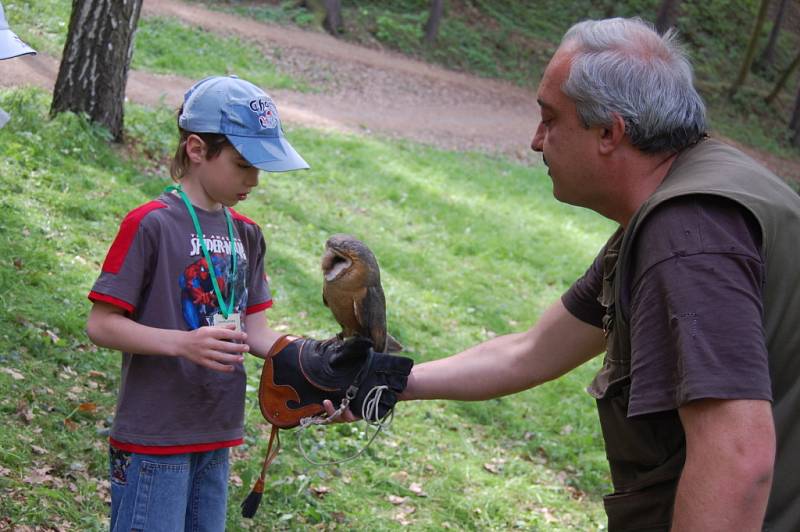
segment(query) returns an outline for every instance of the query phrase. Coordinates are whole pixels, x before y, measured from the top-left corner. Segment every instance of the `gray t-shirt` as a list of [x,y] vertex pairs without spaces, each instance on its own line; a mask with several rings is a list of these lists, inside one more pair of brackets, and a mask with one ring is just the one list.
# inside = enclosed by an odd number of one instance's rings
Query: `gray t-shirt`
[[[211,279],[211,271],[203,255],[190,215],[180,197],[174,194],[163,194],[159,198],[132,211],[125,218],[104,262],[102,270],[89,295],[90,300],[107,302],[124,309],[134,321],[151,327],[189,331],[212,323],[212,316],[218,312],[218,304]],[[143,355],[123,352],[121,378],[116,413],[111,433],[112,440],[143,446],[177,446],[232,441],[243,437],[245,374],[242,364],[229,374],[202,367],[182,357]],[[271,296],[264,272],[265,242],[259,227],[252,221],[231,210],[238,263],[235,279],[231,274],[231,244],[223,211],[210,212],[195,208],[223,298],[227,302],[234,287],[234,310],[243,316],[268,308],[271,304]]]
[[[637,237],[633,251],[635,260],[631,278],[622,280],[621,307],[630,318],[631,338],[631,382],[628,415],[633,416],[676,409],[692,400],[704,398],[773,400],[763,324],[762,291],[765,273],[761,254],[761,236],[758,224],[748,211],[734,202],[720,197],[694,195],[675,198],[658,207],[646,220]],[[606,310],[598,301],[602,288],[602,252],[587,271],[561,298],[566,308],[584,322],[600,327]],[[696,316],[715,316],[701,324],[695,324]]]

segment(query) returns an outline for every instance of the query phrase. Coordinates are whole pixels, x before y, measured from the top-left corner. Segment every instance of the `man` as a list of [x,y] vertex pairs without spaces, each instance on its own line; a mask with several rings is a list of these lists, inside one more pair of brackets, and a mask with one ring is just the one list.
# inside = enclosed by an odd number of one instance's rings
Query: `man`
[[542,116],[531,147],[544,156],[557,200],[592,209],[621,225],[586,272],[527,332],[497,337],[451,357],[414,366],[403,399],[481,400],[517,392],[554,379],[605,351],[604,364],[587,390],[596,398],[615,491],[604,499],[610,530],[800,531],[799,476],[800,423],[794,421],[800,411],[800,321],[800,269],[794,263],[800,235],[800,198],[775,176],[735,149],[705,137],[704,105],[693,87],[691,67],[671,33],[661,36],[639,19],[614,19],[577,23],[567,33],[544,74],[537,93]]
[[[23,55],[36,54],[34,50],[22,41],[10,28],[5,15],[2,3],[0,3],[0,60],[7,59]],[[0,109],[0,128],[4,127],[10,118],[7,112]]]

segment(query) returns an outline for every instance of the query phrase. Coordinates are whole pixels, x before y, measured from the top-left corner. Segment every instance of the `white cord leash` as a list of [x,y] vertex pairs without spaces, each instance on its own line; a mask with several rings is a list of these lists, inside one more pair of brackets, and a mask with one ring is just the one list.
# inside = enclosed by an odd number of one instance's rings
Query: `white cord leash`
[[378,427],[370,438],[366,445],[351,456],[338,460],[323,462],[318,462],[310,458],[302,442],[302,432],[314,425],[327,425],[338,419],[347,408],[357,392],[357,387],[351,386],[342,400],[338,409],[330,416],[312,416],[300,419],[300,427],[296,433],[298,447],[301,453],[308,462],[317,466],[335,465],[350,461],[358,457],[366,451],[384,427],[388,427],[393,420],[394,410],[393,406],[381,419],[377,418],[381,398],[385,390],[389,390],[387,385],[374,386],[368,393],[362,405],[361,418],[370,426]]

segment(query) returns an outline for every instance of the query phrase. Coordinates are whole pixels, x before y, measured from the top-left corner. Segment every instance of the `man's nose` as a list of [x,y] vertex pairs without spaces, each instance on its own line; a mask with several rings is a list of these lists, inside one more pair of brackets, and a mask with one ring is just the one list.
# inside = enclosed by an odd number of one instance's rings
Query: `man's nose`
[[531,149],[536,152],[543,152],[543,143],[544,137],[542,124],[540,123],[533,137],[531,144]]

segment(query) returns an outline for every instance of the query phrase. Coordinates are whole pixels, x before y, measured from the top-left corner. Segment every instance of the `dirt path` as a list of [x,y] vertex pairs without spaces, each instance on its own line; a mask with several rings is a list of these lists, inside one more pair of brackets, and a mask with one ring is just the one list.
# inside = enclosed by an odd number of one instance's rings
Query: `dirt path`
[[[305,80],[319,91],[311,94],[282,90],[269,91],[276,99],[281,116],[288,124],[409,139],[447,149],[473,150],[506,155],[523,162],[536,162],[541,158],[529,150],[529,142],[539,116],[533,92],[507,83],[461,74],[384,51],[372,50],[338,40],[326,34],[253,21],[175,0],[145,0],[143,15],[174,17],[213,33],[236,36],[260,45],[264,53],[281,71]],[[152,105],[162,101],[171,106],[179,105],[183,92],[194,81],[186,78],[131,71],[126,94],[133,101]],[[41,55],[0,62],[0,86],[31,84],[51,89],[59,66],[56,58]],[[800,163],[742,148],[781,175],[800,180]]]
[[[175,17],[211,32],[237,36],[252,42],[260,43],[265,55],[283,71],[306,80],[319,91],[311,94],[282,90],[269,91],[276,100],[283,119],[289,124],[406,138],[448,149],[463,149],[505,154],[521,160],[537,161],[538,157],[529,153],[528,145],[539,114],[532,93],[506,83],[467,76],[393,54],[364,48],[337,40],[325,34],[257,22],[174,0],[145,0],[143,14]],[[171,106],[177,106],[192,80],[175,76],[162,76],[139,71],[131,71],[126,94],[134,101],[153,105],[161,100]],[[52,89],[58,68],[57,58],[41,55],[0,62],[0,86],[30,84]]]

